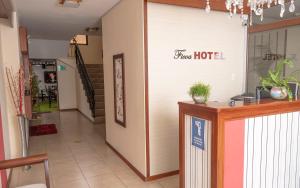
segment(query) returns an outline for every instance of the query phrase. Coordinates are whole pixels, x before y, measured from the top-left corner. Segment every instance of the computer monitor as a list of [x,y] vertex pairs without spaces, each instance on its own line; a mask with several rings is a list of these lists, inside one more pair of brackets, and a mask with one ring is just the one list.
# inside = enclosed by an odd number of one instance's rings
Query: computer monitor
[[299,84],[296,82],[289,82],[288,84],[293,95],[293,98],[295,99],[299,98],[298,97]]

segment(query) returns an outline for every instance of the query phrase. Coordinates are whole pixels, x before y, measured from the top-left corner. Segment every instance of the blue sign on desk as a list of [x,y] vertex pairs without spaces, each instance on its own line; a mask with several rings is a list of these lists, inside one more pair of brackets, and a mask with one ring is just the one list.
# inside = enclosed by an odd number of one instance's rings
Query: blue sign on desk
[[192,145],[203,150],[205,149],[205,135],[204,137],[205,129],[205,120],[194,117],[192,117]]

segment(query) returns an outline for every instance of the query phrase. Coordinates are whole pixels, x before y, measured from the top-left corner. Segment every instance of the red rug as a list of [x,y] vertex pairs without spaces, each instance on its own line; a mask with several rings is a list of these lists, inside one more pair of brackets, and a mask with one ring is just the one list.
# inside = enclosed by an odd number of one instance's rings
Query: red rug
[[43,125],[30,126],[30,136],[37,136],[44,135],[55,134],[57,133],[57,129],[55,124],[41,124]]

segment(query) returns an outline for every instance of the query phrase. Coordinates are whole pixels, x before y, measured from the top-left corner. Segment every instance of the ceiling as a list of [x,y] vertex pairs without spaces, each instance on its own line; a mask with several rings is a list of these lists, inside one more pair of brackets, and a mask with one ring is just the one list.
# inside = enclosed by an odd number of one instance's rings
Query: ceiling
[[85,29],[85,28],[99,26],[100,17],[103,15],[116,4],[121,0],[83,0],[79,8],[70,8],[62,7],[58,4],[58,0],[14,0],[16,8],[19,18],[21,26],[27,27],[29,34],[31,38],[47,39],[56,40],[69,40],[76,34],[83,34]]
[[294,13],[290,13],[289,10],[290,3],[286,3],[284,16],[281,19],[280,14],[280,6],[275,6],[264,10],[264,18],[262,22],[261,23],[260,16],[254,16],[253,19],[253,23],[256,24],[263,24],[275,22],[281,20],[293,18],[298,17],[300,16],[300,1],[298,0],[296,0],[295,3],[295,5],[296,9]]

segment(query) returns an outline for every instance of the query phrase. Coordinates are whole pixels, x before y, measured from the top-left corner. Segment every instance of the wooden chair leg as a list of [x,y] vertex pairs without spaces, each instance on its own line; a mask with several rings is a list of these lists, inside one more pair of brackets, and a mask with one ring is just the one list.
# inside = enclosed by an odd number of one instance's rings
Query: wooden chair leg
[[50,184],[49,171],[49,167],[48,160],[45,160],[44,163],[45,175],[46,183],[46,187],[49,188],[50,188]]

